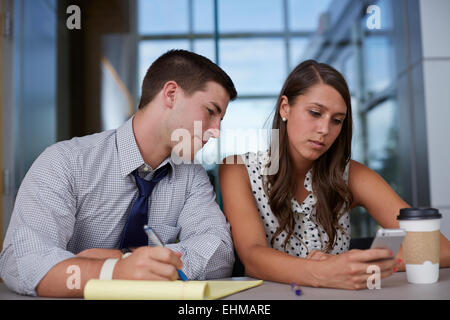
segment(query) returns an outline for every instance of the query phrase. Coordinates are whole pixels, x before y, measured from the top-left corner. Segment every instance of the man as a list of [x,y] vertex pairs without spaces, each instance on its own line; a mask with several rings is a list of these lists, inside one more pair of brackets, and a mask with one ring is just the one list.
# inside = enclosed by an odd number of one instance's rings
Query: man
[[[199,164],[176,164],[170,153],[179,141],[172,139],[177,130],[190,133],[191,150],[184,149],[180,154],[189,155],[191,160],[208,137],[209,132],[216,136],[229,101],[235,99],[236,91],[231,80],[223,70],[206,58],[184,50],[173,50],[164,54],[151,65],[143,81],[141,99],[137,113],[118,129],[57,143],[49,147],[38,157],[26,175],[20,187],[0,258],[0,276],[9,288],[21,294],[63,297],[81,297],[87,280],[95,278],[112,279],[172,280],[178,279],[177,269],[182,269],[189,279],[206,279],[230,276],[234,260],[233,249],[229,226],[215,201],[215,196],[205,170]],[[151,247],[141,228],[147,223],[160,237],[166,247]],[[194,130],[194,122],[201,123],[202,131]],[[152,183],[149,193],[145,190]]]

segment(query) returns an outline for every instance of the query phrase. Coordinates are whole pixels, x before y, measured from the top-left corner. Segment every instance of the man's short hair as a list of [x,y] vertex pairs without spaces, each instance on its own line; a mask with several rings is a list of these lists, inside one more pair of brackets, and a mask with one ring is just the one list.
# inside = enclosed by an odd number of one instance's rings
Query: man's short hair
[[154,99],[157,94],[163,89],[164,84],[170,81],[174,81],[184,90],[186,94],[191,95],[195,92],[204,89],[207,82],[212,81],[221,85],[228,93],[231,101],[235,99],[237,95],[235,87],[230,77],[217,65],[205,57],[189,51],[177,49],[178,50],[171,50],[167,52],[154,61],[147,71],[142,84],[142,92],[139,107],[141,109]]

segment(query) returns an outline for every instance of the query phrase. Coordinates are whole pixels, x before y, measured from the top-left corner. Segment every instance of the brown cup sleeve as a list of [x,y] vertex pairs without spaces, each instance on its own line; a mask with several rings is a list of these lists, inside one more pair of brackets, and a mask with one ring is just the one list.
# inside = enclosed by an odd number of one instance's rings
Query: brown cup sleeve
[[440,255],[440,233],[439,229],[434,231],[426,232],[407,232],[406,236],[402,244],[403,249],[403,253],[404,259],[406,264],[422,264],[426,261],[429,261],[434,264],[439,263]]

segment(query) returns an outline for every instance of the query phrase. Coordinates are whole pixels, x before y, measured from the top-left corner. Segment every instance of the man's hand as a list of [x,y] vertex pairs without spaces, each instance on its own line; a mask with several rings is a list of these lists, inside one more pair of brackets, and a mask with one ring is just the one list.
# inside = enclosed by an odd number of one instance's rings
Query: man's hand
[[[162,247],[145,247],[136,248],[131,255],[126,258],[122,259],[122,254],[120,250],[108,249],[91,249],[85,250],[73,258],[65,260],[57,264],[47,273],[36,287],[36,291],[39,296],[56,297],[82,297],[85,285],[89,279],[99,279],[100,271],[105,259],[110,258],[118,258],[113,274],[113,279],[127,279],[131,280],[135,279],[148,280],[176,280],[178,277],[177,269],[181,269],[183,265],[181,261],[181,253]],[[75,288],[67,285],[68,278],[76,276],[72,273],[68,272],[75,265],[79,271],[79,282],[80,286]]]
[[113,275],[113,279],[146,280],[174,280],[178,279],[177,269],[182,269],[183,265],[180,252],[176,252],[164,247],[149,247],[145,246],[135,249],[131,255],[124,259],[120,259],[116,264]]
[[[133,254],[126,258],[124,262],[118,261],[115,268],[114,279],[143,280],[175,280],[179,277],[176,269],[181,269],[183,264],[180,259],[181,253],[173,251],[169,249],[160,247],[150,247],[144,246],[133,250]],[[97,259],[117,258],[121,259],[123,254],[120,250],[114,249],[93,248],[85,250],[76,255],[79,257]],[[175,279],[172,275],[175,268]],[[118,272],[115,271],[120,268]]]

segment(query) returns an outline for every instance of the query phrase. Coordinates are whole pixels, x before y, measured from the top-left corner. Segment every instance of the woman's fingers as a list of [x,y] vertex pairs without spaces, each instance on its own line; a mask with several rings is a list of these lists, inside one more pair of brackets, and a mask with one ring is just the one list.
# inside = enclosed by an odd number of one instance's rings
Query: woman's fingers
[[389,277],[396,271],[399,261],[392,256],[392,252],[388,249],[370,249],[368,250],[352,250],[346,253],[346,263],[348,267],[349,282],[348,287],[352,289],[366,289],[369,285],[368,281],[375,281],[373,275],[377,273],[380,280]]

